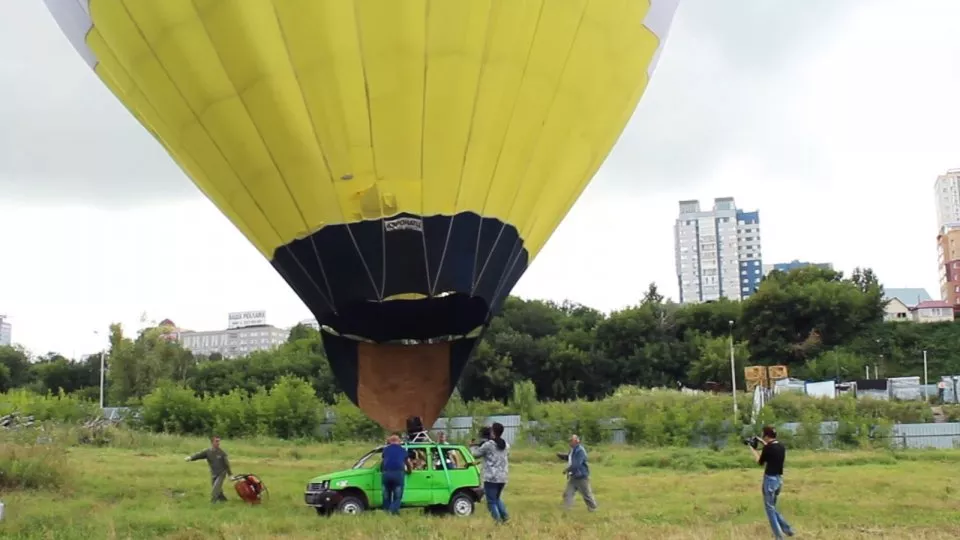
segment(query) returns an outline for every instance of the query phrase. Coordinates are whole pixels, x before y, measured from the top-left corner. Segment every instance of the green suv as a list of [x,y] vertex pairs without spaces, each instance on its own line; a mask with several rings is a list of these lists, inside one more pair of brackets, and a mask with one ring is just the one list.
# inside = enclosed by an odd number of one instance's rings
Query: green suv
[[[476,462],[468,449],[462,445],[430,442],[408,442],[403,445],[413,463],[413,470],[406,475],[402,501],[402,508],[423,508],[430,511],[444,510],[457,516],[469,516],[474,512],[475,506],[483,497],[482,483]],[[382,508],[381,457],[383,446],[379,446],[362,457],[350,469],[314,477],[306,487],[304,498],[307,505],[315,508],[319,515],[328,515],[336,511],[354,515],[370,508]]]

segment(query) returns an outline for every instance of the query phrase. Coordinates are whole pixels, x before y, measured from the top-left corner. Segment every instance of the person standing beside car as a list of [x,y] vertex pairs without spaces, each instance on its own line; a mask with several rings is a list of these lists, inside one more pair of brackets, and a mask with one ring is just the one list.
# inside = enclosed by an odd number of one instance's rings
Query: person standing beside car
[[776,432],[772,426],[763,426],[761,442],[763,447],[760,451],[752,444],[748,446],[758,463],[764,466],[764,473],[762,483],[762,492],[765,510],[775,538],[782,540],[785,535],[794,536],[793,530],[776,508],[777,499],[782,488],[782,478],[785,460],[785,447],[778,441]]
[[568,480],[563,496],[564,507],[569,510],[572,506],[575,493],[580,493],[589,511],[594,512],[598,506],[593,494],[589,477],[589,467],[587,463],[587,454],[578,435],[574,434],[570,438],[571,451],[568,455],[568,465],[564,470]]
[[504,425],[494,422],[490,428],[490,437],[479,445],[470,447],[474,457],[483,458],[483,481],[484,495],[487,500],[488,510],[496,523],[506,523],[510,518],[501,497],[508,479],[508,467],[509,445],[502,437],[504,430]]
[[381,466],[383,509],[387,512],[397,516],[401,506],[404,488],[406,472],[412,468],[406,449],[402,446],[400,437],[396,434],[392,434],[388,440],[388,444],[382,449],[382,462]]
[[211,439],[211,447],[207,449],[185,458],[186,463],[202,459],[206,460],[210,469],[212,482],[211,503],[217,503],[222,502],[227,500],[223,492],[223,484],[227,476],[232,474],[230,463],[227,454],[220,446],[221,438],[215,435]]

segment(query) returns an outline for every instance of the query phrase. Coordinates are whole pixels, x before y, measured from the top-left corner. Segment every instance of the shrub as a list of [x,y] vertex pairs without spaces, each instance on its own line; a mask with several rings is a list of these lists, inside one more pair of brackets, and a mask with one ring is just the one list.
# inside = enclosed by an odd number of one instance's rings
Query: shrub
[[162,382],[158,388],[143,398],[142,417],[144,427],[155,432],[193,434],[206,434],[212,424],[208,404],[196,396],[192,390],[169,382]]
[[21,444],[6,442],[0,446],[0,491],[4,491],[20,489],[51,489],[61,487],[68,479],[71,472],[64,457],[65,448],[50,444]]
[[339,441],[346,441],[350,440],[357,441],[383,441],[385,433],[381,426],[369,418],[344,395],[339,394],[330,410],[335,421],[331,427],[330,438]]
[[261,420],[268,427],[268,432],[278,437],[286,439],[312,437],[319,435],[319,428],[321,421],[320,413],[322,404],[309,383],[296,377],[285,376],[280,378],[268,393],[260,392],[254,396],[253,403]]
[[0,417],[17,411],[22,416],[34,416],[37,422],[49,421],[71,423],[85,420],[94,416],[98,413],[98,406],[95,402],[86,400],[66,394],[61,390],[56,394],[39,394],[22,389],[0,394]]

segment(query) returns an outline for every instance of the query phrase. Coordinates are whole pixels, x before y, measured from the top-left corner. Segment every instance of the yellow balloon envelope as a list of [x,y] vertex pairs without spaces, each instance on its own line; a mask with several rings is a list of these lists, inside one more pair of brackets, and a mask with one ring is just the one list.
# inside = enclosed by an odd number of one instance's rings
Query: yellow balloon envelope
[[273,265],[317,317],[331,366],[347,395],[369,415],[389,429],[401,429],[407,416],[418,415],[429,427],[447,401],[480,335],[516,283],[603,162],[634,110],[652,72],[679,0],[44,0],[66,36],[109,89],[160,142],[197,185]]

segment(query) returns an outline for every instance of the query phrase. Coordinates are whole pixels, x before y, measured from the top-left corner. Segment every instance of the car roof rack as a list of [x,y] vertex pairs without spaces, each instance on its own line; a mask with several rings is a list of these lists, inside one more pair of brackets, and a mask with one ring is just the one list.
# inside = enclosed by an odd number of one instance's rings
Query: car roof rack
[[430,436],[428,431],[421,431],[410,434],[408,434],[408,438],[407,442],[412,443],[420,442],[431,443],[433,442]]

